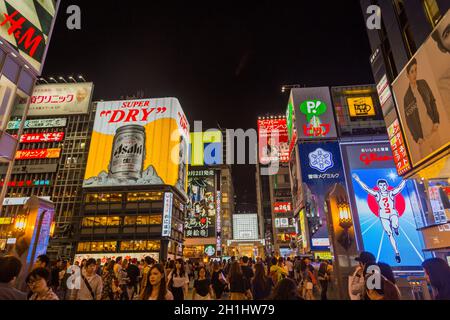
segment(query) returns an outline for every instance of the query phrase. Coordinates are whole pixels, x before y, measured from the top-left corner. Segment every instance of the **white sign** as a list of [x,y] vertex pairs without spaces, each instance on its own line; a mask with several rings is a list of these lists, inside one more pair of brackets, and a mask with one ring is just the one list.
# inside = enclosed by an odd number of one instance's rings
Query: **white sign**
[[258,219],[257,214],[233,214],[233,240],[254,240],[258,239]]
[[122,257],[124,259],[129,260],[136,259],[140,262],[142,260],[146,257],[149,256],[154,259],[154,260],[159,261],[159,253],[150,252],[146,252],[144,253],[107,253],[101,254],[103,253],[97,254],[76,254],[75,257],[74,261],[77,262],[77,260],[80,264],[83,259],[90,259],[92,258],[96,260],[99,259],[101,260],[101,264],[105,264],[109,258],[113,260],[114,260],[118,257]]
[[[3,206],[18,206],[23,205],[31,198],[27,197],[22,197],[24,198],[5,198],[3,204]],[[49,197],[39,197],[42,199],[49,201],[51,201],[51,198]]]
[[377,85],[377,90],[379,97],[381,105],[381,106],[385,106],[384,105],[392,96],[391,90],[390,90],[388,81],[387,77],[386,73]]
[[7,240],[7,244],[9,245],[13,245],[16,244],[16,240],[18,239],[15,238],[8,238]]
[[[57,84],[48,84],[36,86],[32,95],[29,109],[28,116],[53,116],[64,115],[85,114],[88,112],[93,90],[93,83],[73,83],[67,84],[65,83]],[[15,107],[13,115],[21,115],[25,108],[25,104],[20,104]]]
[[324,247],[329,246],[330,246],[330,240],[327,238],[313,238],[312,241],[312,246]]
[[173,194],[171,193],[165,193],[164,196],[164,207],[163,216],[162,233],[162,237],[170,237],[171,235],[171,228],[172,214]]
[[[66,127],[67,123],[67,119],[65,118],[57,118],[53,119],[47,119],[31,120],[27,120],[24,127],[25,129],[42,128],[51,128]],[[11,121],[8,123],[7,130],[15,130],[19,129],[21,121],[17,120],[18,121]]]

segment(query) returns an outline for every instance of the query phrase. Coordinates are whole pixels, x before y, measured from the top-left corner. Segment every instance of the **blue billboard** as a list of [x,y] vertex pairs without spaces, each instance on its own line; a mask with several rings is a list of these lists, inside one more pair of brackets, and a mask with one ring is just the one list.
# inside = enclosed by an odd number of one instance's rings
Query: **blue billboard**
[[379,143],[373,144],[347,145],[343,146],[347,171],[349,175],[349,194],[352,202],[353,216],[357,218],[360,237],[362,241],[363,249],[374,254],[378,261],[387,263],[393,267],[419,267],[426,258],[423,252],[423,242],[416,223],[422,214],[413,182],[405,180],[398,176],[389,144]]
[[333,189],[336,184],[340,184],[345,187],[345,178],[342,165],[339,143],[335,142],[323,142],[319,143],[303,143],[299,144],[299,150],[301,171],[303,192],[305,201],[305,213],[307,217],[309,226],[311,251],[322,251],[330,249],[330,244],[327,221],[328,210],[326,206],[326,198]]

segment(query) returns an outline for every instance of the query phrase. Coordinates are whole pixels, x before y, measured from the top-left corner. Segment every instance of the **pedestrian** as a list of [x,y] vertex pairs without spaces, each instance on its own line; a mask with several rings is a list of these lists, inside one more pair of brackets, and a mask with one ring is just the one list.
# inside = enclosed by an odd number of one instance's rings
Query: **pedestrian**
[[378,267],[381,273],[380,288],[374,288],[368,287],[368,283],[372,283],[369,278],[373,275],[371,273],[367,273],[365,279],[365,291],[367,296],[367,300],[401,300],[401,294],[399,289],[396,284],[395,276],[391,268],[388,264],[382,263],[378,263],[373,265]]
[[19,275],[22,268],[22,264],[20,260],[13,256],[5,256],[0,258],[0,300],[27,300],[27,294],[14,288],[14,285]]
[[287,269],[288,273],[288,277],[291,277],[289,278],[294,279],[294,266],[293,262],[292,262],[290,257],[288,257],[285,264],[286,264]]
[[88,259],[85,264],[85,273],[81,275],[81,284],[80,288],[76,293],[75,300],[101,300],[103,287],[103,282],[101,277],[96,274],[96,259]]
[[365,272],[368,266],[376,263],[376,259],[374,255],[369,252],[364,251],[354,260],[359,263],[354,272],[352,276],[349,276],[348,289],[351,300],[362,300],[366,297],[364,295],[365,281]]
[[444,260],[437,258],[432,258],[434,259],[429,259],[423,262],[422,266],[423,266],[428,283],[430,284],[435,292],[434,296],[434,300],[450,300],[450,268],[448,264]]
[[71,274],[68,273],[68,268],[69,266],[67,261],[62,261],[61,264],[60,270],[58,274],[59,284],[58,290],[56,292],[60,300],[69,300],[69,290],[67,284],[68,281],[71,275]]
[[271,298],[271,300],[284,300],[282,301],[291,300],[303,300],[300,296],[299,294],[297,285],[294,280],[293,280],[289,278],[285,278],[281,280],[280,280],[276,286],[275,286],[273,294]]
[[251,266],[249,265],[250,261],[248,257],[247,256],[243,256],[241,260],[241,268],[243,275],[245,278],[247,282],[247,287],[251,288],[251,283],[252,279],[254,276],[254,272]]
[[215,262],[212,274],[211,281],[212,288],[214,293],[215,299],[219,300],[221,299],[226,286],[228,285],[228,283],[225,276],[223,272],[221,263],[217,262]]
[[30,289],[32,294],[28,300],[59,300],[58,296],[53,292],[52,288],[48,286],[48,282],[50,277],[50,273],[47,268],[42,268],[38,267],[31,271],[31,273],[26,277],[26,282]]
[[115,281],[116,279],[114,271],[115,260],[111,260],[103,269],[102,277],[103,287],[101,300],[116,300],[116,293],[117,291],[115,287]]
[[211,282],[209,278],[207,276],[206,268],[203,266],[199,268],[198,273],[198,277],[199,278],[194,281],[194,286],[192,296],[192,300],[211,300],[213,295],[212,291]]
[[318,274],[318,279],[320,284],[321,290],[321,300],[329,300],[327,299],[327,295],[328,285],[330,280],[330,276],[328,266],[329,266],[327,261],[325,260],[323,261],[322,261],[319,267]]
[[144,259],[144,265],[142,269],[141,281],[140,286],[140,298],[144,300],[144,293],[147,289],[149,276],[150,270],[153,266],[155,263],[154,259],[147,255]]
[[228,278],[228,282],[230,283],[230,300],[252,300],[252,296],[251,289],[248,285],[248,282],[244,276],[240,265],[238,261],[235,261],[231,264],[230,271]]
[[122,260],[122,265],[118,272],[118,280],[117,278],[120,296],[119,300],[127,300],[131,299],[129,298],[127,289],[129,280],[127,270],[128,266],[128,262],[127,258]]
[[127,287],[128,296],[130,300],[134,300],[134,296],[138,293],[138,287],[140,272],[138,265],[137,267],[138,260],[133,258],[131,262],[128,266],[127,271],[127,276],[129,280]]
[[38,256],[33,266],[33,269],[41,268],[45,268],[49,270],[50,272],[50,258],[46,255],[45,254],[43,255]]
[[115,277],[118,279],[120,278],[120,272],[122,268],[122,260],[123,258],[119,256],[119,257],[116,258],[114,268]]
[[255,275],[252,281],[252,292],[254,300],[265,300],[269,298],[271,294],[274,285],[272,279],[266,275],[263,262],[258,262],[255,266]]
[[102,274],[103,268],[102,266],[101,259],[97,259],[96,261],[97,269],[96,267],[96,272],[100,277]]
[[143,293],[143,300],[174,300],[173,294],[167,289],[166,279],[165,274],[164,265],[160,264],[154,264],[150,269],[148,275],[147,284]]
[[309,258],[305,258],[304,257],[303,262],[301,269],[302,281],[301,286],[300,286],[303,297],[306,300],[314,300],[314,288],[317,284],[317,281],[314,274],[314,268],[311,264],[311,260]]
[[171,271],[168,277],[168,288],[172,293],[175,301],[183,301],[186,296],[187,296],[189,283],[189,278],[184,267],[184,261],[180,258],[175,261],[175,269]]
[[275,258],[272,258],[271,263],[272,264],[269,270],[269,274],[274,284],[275,285],[285,277],[287,276],[287,271],[281,266],[283,262],[283,258],[280,257],[279,259]]

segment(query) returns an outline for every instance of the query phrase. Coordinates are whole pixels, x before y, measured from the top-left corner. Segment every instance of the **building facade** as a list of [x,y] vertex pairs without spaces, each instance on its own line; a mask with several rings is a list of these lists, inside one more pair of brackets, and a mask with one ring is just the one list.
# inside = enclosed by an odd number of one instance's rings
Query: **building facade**
[[[444,0],[384,1],[360,0],[364,14],[369,5],[375,4],[381,7],[381,30],[367,30],[372,53],[370,60],[382,107],[391,145],[393,150],[398,173],[406,178],[412,179],[419,196],[418,204],[424,212],[423,216],[417,220],[417,226],[422,233],[425,243],[424,251],[447,260],[449,259],[450,236],[450,223],[449,189],[450,167],[449,146],[450,138],[444,124],[450,116],[448,104],[449,90],[442,86],[446,78],[445,74],[449,68],[448,59],[450,48],[446,47],[442,39],[442,30],[448,26],[450,18],[450,2]],[[411,70],[416,72],[417,83],[426,83],[435,103],[433,109],[438,117],[428,121],[426,112],[418,111],[420,121],[415,122],[409,114],[411,98],[417,95],[413,89],[416,82],[411,76]],[[434,129],[429,131],[427,123],[433,123]]]

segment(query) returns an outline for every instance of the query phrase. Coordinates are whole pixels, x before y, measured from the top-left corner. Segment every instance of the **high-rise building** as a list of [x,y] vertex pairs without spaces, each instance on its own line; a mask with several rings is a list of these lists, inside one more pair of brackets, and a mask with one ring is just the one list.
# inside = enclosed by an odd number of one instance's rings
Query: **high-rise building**
[[450,91],[447,84],[450,67],[449,61],[450,47],[445,40],[446,33],[450,24],[450,2],[446,0],[423,0],[419,1],[393,0],[380,1],[360,0],[365,19],[369,17],[366,12],[369,5],[378,5],[381,13],[381,22],[380,29],[366,29],[372,52],[370,61],[382,108],[398,174],[411,181],[412,187],[418,195],[416,206],[424,213],[415,217],[416,226],[421,232],[425,243],[423,251],[445,259],[449,258],[450,239],[447,235],[450,231],[450,207],[449,203],[450,187],[450,158],[449,154],[450,136],[446,125],[450,118]]
[[[91,101],[93,92],[93,84],[81,82],[75,83],[58,83],[42,84],[35,86],[28,112],[27,122],[21,135],[10,178],[7,182],[2,178],[0,185],[8,188],[3,205],[2,215],[14,221],[15,217],[21,214],[23,204],[28,197],[35,196],[46,198],[52,201],[55,207],[55,212],[53,232],[47,252],[52,258],[61,257],[69,258],[75,253],[73,240],[74,234],[74,221],[81,210],[82,190],[82,183],[87,161],[90,139],[95,113],[92,109]],[[17,137],[19,133],[20,115],[24,107],[20,100],[12,113],[11,120],[8,124],[8,133],[13,137]],[[7,240],[12,225],[5,224],[0,227],[0,239]],[[4,164],[0,169],[0,173],[4,174],[9,168]]]

